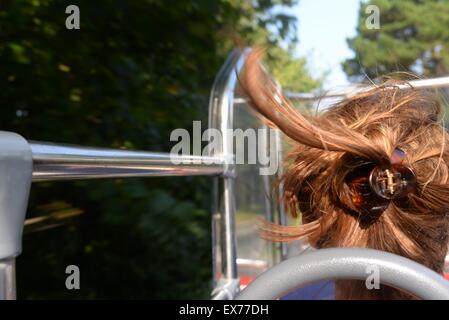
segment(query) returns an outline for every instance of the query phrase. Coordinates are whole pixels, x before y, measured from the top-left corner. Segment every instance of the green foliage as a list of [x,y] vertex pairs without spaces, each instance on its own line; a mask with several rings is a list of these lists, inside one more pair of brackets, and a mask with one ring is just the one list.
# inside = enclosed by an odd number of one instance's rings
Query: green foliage
[[237,45],[242,46],[249,45],[267,48],[267,52],[264,63],[265,62],[270,72],[285,90],[302,92],[306,92],[316,88],[320,85],[320,81],[311,78],[306,67],[306,59],[293,57],[293,53],[297,40],[296,18],[285,13],[272,10],[275,6],[291,6],[297,3],[297,1],[289,0],[262,0],[256,1],[234,0],[226,0],[222,13],[236,10],[239,14],[234,14],[224,20],[221,16],[219,21],[226,21],[226,24],[220,32],[223,42],[221,54],[224,55]]
[[[348,44],[355,53],[355,57],[344,62],[344,69],[349,76],[359,79],[365,75],[372,78],[394,71],[412,71],[424,76],[446,75],[449,71],[449,14],[449,0],[397,0],[393,1],[381,0],[371,0],[362,3],[359,13],[359,18],[357,34],[354,38],[348,40]],[[365,22],[368,16],[365,12],[366,7],[372,4],[378,6],[380,10],[380,29],[367,29]]]
[[284,90],[298,92],[308,92],[319,87],[320,81],[316,79],[312,79],[307,72],[306,61],[304,58],[292,58],[289,52],[279,47],[273,47],[268,52],[268,57],[267,61],[270,71],[273,76],[281,85]]
[[[0,2],[0,125],[2,129],[18,132],[28,139],[167,152],[173,146],[169,139],[171,129],[192,127],[192,120],[207,120],[208,93],[215,75],[230,49],[237,44],[258,44],[271,46],[274,73],[285,82],[300,81],[306,89],[315,84],[307,75],[303,61],[291,59],[288,50],[276,49],[281,42],[294,43],[294,20],[290,16],[275,14],[271,9],[277,5],[291,5],[296,1],[194,0],[147,0],[125,1],[113,0],[79,1],[47,0],[9,0]],[[33,184],[27,217],[60,216],[82,213],[67,224],[40,232],[30,228],[24,237],[24,252],[18,260],[18,298],[207,298],[210,291],[211,263],[209,201],[210,179],[198,177],[187,177],[44,183]],[[65,267],[70,264],[79,265],[81,272],[81,290],[65,290]],[[70,4],[78,4],[81,14],[81,30],[65,29],[65,7]]]

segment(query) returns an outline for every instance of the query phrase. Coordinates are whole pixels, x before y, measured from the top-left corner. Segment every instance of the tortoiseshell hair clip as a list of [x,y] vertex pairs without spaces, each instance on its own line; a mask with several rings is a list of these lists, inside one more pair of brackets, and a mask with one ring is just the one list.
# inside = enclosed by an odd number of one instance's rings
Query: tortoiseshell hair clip
[[403,150],[396,148],[390,158],[390,167],[382,169],[379,165],[372,163],[365,164],[356,168],[347,176],[346,181],[352,192],[352,202],[357,209],[362,213],[372,213],[376,214],[381,213],[387,208],[391,201],[398,199],[404,198],[411,192],[415,190],[417,183],[416,176],[412,168],[404,164],[405,160],[406,154]]

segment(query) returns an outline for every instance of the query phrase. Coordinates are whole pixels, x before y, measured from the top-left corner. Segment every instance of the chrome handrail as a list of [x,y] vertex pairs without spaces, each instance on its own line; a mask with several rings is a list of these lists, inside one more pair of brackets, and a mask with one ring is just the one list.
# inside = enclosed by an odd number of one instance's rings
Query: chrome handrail
[[[310,93],[288,92],[284,93],[287,98],[294,101],[311,101],[323,99],[328,98],[347,98],[361,92],[368,91],[376,87],[374,84],[370,86],[349,87],[339,91],[332,91],[317,93]],[[411,80],[406,83],[396,86],[401,89],[418,89],[441,88],[445,88],[449,87],[449,76],[445,77],[441,77],[426,79]]]
[[[225,173],[222,177],[214,179],[213,184],[212,215],[212,236],[214,289],[212,291],[212,300],[231,299],[239,292],[239,281],[237,273],[237,261],[235,223],[235,196],[234,192],[235,180],[234,155],[231,138],[224,134],[221,150],[216,150],[217,154],[210,155],[226,158]],[[238,82],[237,76],[243,68],[246,57],[251,50],[247,49],[243,51],[235,50],[231,53],[217,75],[211,91],[209,107],[209,128],[218,130],[223,133],[233,128],[234,95]]]
[[33,181],[65,180],[107,178],[128,177],[172,176],[215,175],[224,174],[224,159],[217,157],[193,156],[183,156],[174,154],[116,149],[96,148],[48,143],[44,142],[30,142],[33,161]]

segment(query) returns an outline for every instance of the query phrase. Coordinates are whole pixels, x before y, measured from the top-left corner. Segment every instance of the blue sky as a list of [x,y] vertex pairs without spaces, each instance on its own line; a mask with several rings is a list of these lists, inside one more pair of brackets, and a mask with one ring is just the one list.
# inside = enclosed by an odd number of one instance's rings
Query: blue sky
[[361,0],[300,0],[300,3],[294,8],[292,13],[298,17],[298,35],[299,41],[296,54],[307,58],[309,70],[313,76],[318,77],[327,71],[329,73],[324,82],[324,88],[329,89],[336,88],[349,83],[341,67],[341,62],[347,58],[353,56],[352,52],[348,47],[346,43],[346,38],[355,35],[359,8]]

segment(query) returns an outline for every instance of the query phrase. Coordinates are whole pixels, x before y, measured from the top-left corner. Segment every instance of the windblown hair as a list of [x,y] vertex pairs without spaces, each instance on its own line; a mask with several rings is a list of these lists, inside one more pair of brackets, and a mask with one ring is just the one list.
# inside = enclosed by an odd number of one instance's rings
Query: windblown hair
[[[261,50],[254,50],[247,59],[245,70],[240,81],[243,92],[251,105],[271,125],[278,128],[296,143],[290,155],[291,159],[283,177],[284,191],[283,200],[292,215],[302,214],[302,224],[298,226],[281,226],[266,222],[262,227],[262,237],[277,241],[290,241],[305,238],[314,248],[343,247],[356,247],[371,248],[389,252],[409,258],[430,268],[439,273],[443,273],[444,259],[448,249],[449,217],[449,145],[448,136],[442,123],[442,109],[438,98],[433,92],[411,88],[400,89],[398,85],[405,86],[406,82],[387,82],[346,99],[315,116],[301,115],[282,94],[260,66]],[[387,163],[396,147],[406,152],[406,162],[416,174],[417,184],[415,190],[407,195],[405,201],[398,203],[393,200],[383,212],[376,214],[365,214],[353,205],[351,190],[346,181],[347,177],[362,160],[382,165]],[[336,281],[336,299],[407,299],[413,296],[390,287],[382,286],[380,290],[367,290],[363,282],[352,280]]]

